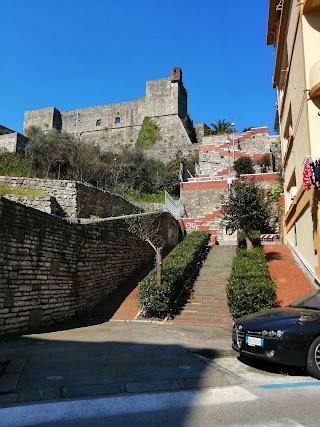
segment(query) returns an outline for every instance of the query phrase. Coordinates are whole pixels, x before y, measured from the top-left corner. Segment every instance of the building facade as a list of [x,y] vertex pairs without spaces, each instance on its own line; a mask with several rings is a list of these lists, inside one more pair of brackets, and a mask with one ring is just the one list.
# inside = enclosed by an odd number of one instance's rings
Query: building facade
[[287,243],[295,252],[316,282],[320,282],[320,195],[318,169],[318,162],[320,167],[320,48],[320,0],[269,0],[267,39],[267,44],[274,45],[276,51],[273,81],[273,86],[277,91],[278,105],[277,118],[281,141],[282,161],[285,199],[284,232]]
[[153,149],[148,150],[152,154],[165,160],[174,157],[175,153],[179,150],[188,152],[196,141],[195,132],[193,128],[193,124],[188,115],[187,92],[182,81],[182,71],[178,66],[170,69],[170,77],[146,82],[146,95],[135,101],[123,102],[62,112],[53,107],[24,112],[24,130],[31,126],[36,126],[45,132],[54,128],[73,134],[82,141],[97,144],[104,150],[118,151],[125,146],[134,147],[140,131],[142,123],[145,117],[151,118],[160,128],[160,135]]

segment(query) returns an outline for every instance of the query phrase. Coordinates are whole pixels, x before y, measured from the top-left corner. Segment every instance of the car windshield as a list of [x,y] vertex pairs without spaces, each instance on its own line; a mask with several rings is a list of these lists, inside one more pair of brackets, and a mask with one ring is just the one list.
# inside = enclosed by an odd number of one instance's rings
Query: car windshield
[[290,307],[301,308],[317,310],[320,310],[320,291],[315,291],[315,292],[308,294],[296,301],[289,305]]

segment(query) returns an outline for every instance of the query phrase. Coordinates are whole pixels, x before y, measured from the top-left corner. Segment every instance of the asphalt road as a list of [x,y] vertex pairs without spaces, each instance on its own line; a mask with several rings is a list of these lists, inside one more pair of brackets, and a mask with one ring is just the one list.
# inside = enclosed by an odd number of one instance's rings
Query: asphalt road
[[120,396],[112,396],[104,398],[56,402],[0,409],[1,427],[13,427],[39,426],[52,427],[58,425],[62,427],[119,426],[173,426],[177,427],[218,426],[235,426],[239,427],[258,426],[270,427],[291,426],[319,426],[319,416],[318,401],[320,389],[318,385],[307,386],[303,385],[292,387],[284,386],[280,388],[265,388],[247,385],[243,386],[232,386],[182,391]]
[[215,357],[219,351],[227,351],[230,347],[230,331],[199,327],[151,324],[117,323],[109,323],[22,337],[12,340],[5,340],[0,343],[0,355],[14,363],[23,360],[20,374],[3,374],[1,380],[17,377],[18,381],[13,391],[0,393],[0,427],[53,426],[65,427],[110,426],[191,426],[264,426],[268,427],[289,426],[320,426],[318,403],[320,391],[320,381],[308,376],[304,370],[233,357],[204,359],[196,352],[201,349]]

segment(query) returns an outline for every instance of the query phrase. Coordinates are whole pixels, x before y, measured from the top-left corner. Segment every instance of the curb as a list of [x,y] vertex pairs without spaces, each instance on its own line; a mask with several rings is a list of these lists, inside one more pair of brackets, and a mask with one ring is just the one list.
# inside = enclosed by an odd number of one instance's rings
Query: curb
[[21,358],[14,358],[14,359],[2,361],[2,365],[5,365],[4,371],[0,377],[0,404],[14,403],[18,400],[18,395],[16,392],[16,388],[20,378],[23,369],[27,359]]

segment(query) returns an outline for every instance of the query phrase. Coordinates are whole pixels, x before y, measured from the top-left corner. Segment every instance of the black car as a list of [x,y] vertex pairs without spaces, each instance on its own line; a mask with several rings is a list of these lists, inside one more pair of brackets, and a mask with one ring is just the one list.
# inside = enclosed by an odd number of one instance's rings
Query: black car
[[306,295],[297,301],[286,307],[271,309],[243,316],[234,323],[232,335],[232,348],[237,351],[242,355],[293,366],[305,367],[309,374],[320,380],[320,290],[319,290]]

